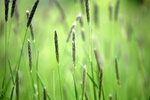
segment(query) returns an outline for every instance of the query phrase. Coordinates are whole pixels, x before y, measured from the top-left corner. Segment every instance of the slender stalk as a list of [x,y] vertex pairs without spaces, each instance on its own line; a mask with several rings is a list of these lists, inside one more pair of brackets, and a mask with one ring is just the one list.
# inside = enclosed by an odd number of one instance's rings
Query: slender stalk
[[34,82],[31,70],[29,73],[30,75],[31,82],[34,94],[34,100],[35,100],[35,98],[36,90],[34,86]]
[[13,75],[13,73],[10,62],[8,59],[9,68],[12,80],[13,84],[14,85],[15,85],[15,81]]
[[[44,84],[41,77],[37,71],[36,74],[43,88],[46,86]],[[49,100],[51,100],[51,98],[47,92],[47,96]]]
[[55,100],[55,71],[53,71],[53,96],[54,100]]
[[75,77],[72,73],[74,83],[74,87],[76,100],[78,100],[78,94],[76,85],[75,78]]
[[[38,76],[36,76],[37,80],[37,88],[38,96],[38,100],[40,100],[40,95],[39,92],[40,94],[39,85],[39,81]],[[36,67],[36,72],[38,72],[38,67],[39,55],[39,51],[37,54]]]
[[[95,85],[93,83],[93,88],[94,100],[97,100],[96,92]],[[91,62],[91,70],[92,78],[94,81],[94,75],[93,68],[93,64],[91,60],[90,64]]]
[[20,95],[19,90],[20,90],[19,87],[19,71],[17,71],[16,80],[16,100],[19,100],[19,96],[20,98],[19,93]]
[[59,80],[60,91],[61,99],[62,100],[62,87],[61,82],[60,71],[59,67],[60,67],[58,63],[58,68]]
[[13,86],[11,91],[10,100],[14,99],[13,98],[14,88],[16,87]]
[[118,80],[120,80],[119,73],[118,65],[117,56],[115,59],[115,65],[116,77],[118,84],[119,85],[120,85],[120,81]]
[[87,72],[86,65],[84,65],[83,68],[83,75],[82,79],[83,77],[82,82],[82,100],[84,99],[85,94],[86,90],[85,92],[86,86],[85,87],[86,83],[86,76]]
[[10,35],[12,23],[12,17],[10,20],[9,30],[8,37],[7,46],[9,46]]
[[22,44],[21,52],[19,58],[18,66],[17,67],[17,72],[19,69],[20,65],[23,52],[24,47],[27,34],[28,27],[27,29],[26,27],[26,30]]
[[101,96],[102,88],[102,81],[103,75],[103,71],[104,70],[100,69],[99,76],[99,93],[98,94],[99,100],[101,100]]
[[7,22],[6,22],[5,35],[5,68],[4,75],[4,79],[2,87],[3,89],[5,87],[6,77],[7,72],[6,74],[7,70]]

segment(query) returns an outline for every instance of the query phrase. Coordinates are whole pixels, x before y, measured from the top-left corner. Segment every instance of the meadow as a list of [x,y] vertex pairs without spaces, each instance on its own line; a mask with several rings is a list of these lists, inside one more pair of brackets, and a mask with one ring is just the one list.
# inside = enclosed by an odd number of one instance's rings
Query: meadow
[[[150,1],[140,2],[140,0],[16,0],[15,6],[12,6],[14,0],[1,0],[0,3],[0,75],[0,100],[68,100],[150,100],[150,80],[149,76],[150,66],[150,59],[149,61],[150,53],[150,28]],[[13,13],[11,8],[15,8]]]

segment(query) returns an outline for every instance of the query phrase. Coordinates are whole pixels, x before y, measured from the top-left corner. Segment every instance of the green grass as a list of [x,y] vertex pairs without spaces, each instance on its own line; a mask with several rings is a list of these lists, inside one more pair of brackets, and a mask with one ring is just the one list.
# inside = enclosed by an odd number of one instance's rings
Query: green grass
[[[90,15],[91,19],[90,26],[88,26],[85,12],[83,15],[83,20],[84,24],[85,34],[86,41],[84,43],[80,33],[81,29],[78,21],[75,29],[76,33],[76,67],[74,68],[72,57],[72,44],[71,37],[69,43],[66,43],[67,36],[72,24],[75,20],[79,12],[81,12],[80,8],[79,0],[75,4],[73,0],[58,0],[63,7],[66,15],[66,19],[62,22],[60,13],[58,9],[54,3],[47,0],[40,0],[39,6],[38,6],[32,21],[33,28],[35,35],[35,42],[31,41],[32,47],[32,61],[33,67],[32,74],[29,72],[28,55],[27,39],[32,40],[29,29],[28,29],[24,47],[22,59],[20,65],[19,71],[20,81],[20,100],[29,99],[27,100],[32,100],[34,99],[39,100],[43,99],[43,88],[46,88],[47,94],[47,99],[57,100],[61,100],[61,91],[63,94],[63,100],[82,100],[82,89],[81,85],[82,79],[83,69],[81,65],[86,65],[87,69],[86,86],[86,93],[89,100],[93,100],[96,98],[98,99],[98,84],[97,74],[98,72],[97,67],[97,63],[94,55],[94,51],[89,49],[92,43],[92,49],[96,48],[100,54],[100,58],[101,66],[103,69],[103,92],[105,97],[101,96],[101,100],[106,99],[104,100],[108,100],[110,94],[112,94],[113,99],[117,98],[119,100],[131,100],[135,99],[140,100],[147,100],[150,96],[150,87],[149,85],[150,81],[149,76],[150,64],[149,60],[150,52],[149,54],[150,49],[149,44],[150,46],[150,36],[149,32],[150,22],[149,17],[150,19],[150,6],[146,7],[135,1],[130,2],[129,0],[121,0],[118,21],[109,21],[108,10],[108,1],[104,0],[100,1],[97,1],[100,8],[99,23],[99,27],[96,27],[94,21],[93,6],[94,2],[91,0],[89,0],[90,6]],[[7,34],[10,30],[9,46],[8,47],[7,68],[6,81],[5,85],[9,83],[7,91],[2,90],[2,83],[4,75],[5,66],[5,33],[4,12],[4,4],[2,0],[0,2],[1,15],[0,18],[0,89],[0,99],[2,99],[2,93],[6,92],[4,96],[9,99],[15,79],[16,72],[15,68],[17,68],[19,56],[20,56],[22,44],[24,36],[26,29],[27,18],[25,13],[27,9],[31,10],[32,5],[34,4],[34,0],[17,0],[19,12],[19,21],[15,19],[15,16],[11,21],[9,17],[7,28]],[[60,80],[59,79],[58,66],[55,55],[54,36],[54,30],[57,29],[59,40],[59,44],[60,62],[59,66],[60,74]],[[115,69],[115,59],[116,55],[118,60],[118,65],[120,77],[120,85],[117,84]],[[133,30],[130,41],[128,39],[127,32],[129,27],[130,24]],[[16,99],[16,94],[14,89],[13,99]],[[111,1],[115,7],[115,0]],[[90,34],[91,34],[92,40],[89,40]],[[89,57],[91,57],[92,62],[90,62]],[[61,79],[61,90],[60,87],[60,81]],[[36,93],[39,92],[39,97]],[[16,32],[13,30],[16,28]],[[1,24],[4,25],[2,28]],[[16,24],[19,23],[19,26]],[[11,28],[9,29],[10,24]]]

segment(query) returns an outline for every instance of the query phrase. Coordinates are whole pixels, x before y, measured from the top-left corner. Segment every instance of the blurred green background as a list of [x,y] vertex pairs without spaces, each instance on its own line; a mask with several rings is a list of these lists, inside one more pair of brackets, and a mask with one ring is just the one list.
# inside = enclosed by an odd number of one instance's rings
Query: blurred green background
[[[63,89],[63,96],[64,100],[75,100],[74,92],[74,88],[72,76],[73,63],[72,63],[71,38],[69,43],[66,43],[67,35],[70,29],[78,14],[79,13],[82,12],[84,25],[86,41],[83,43],[80,32],[80,26],[77,22],[77,25],[75,29],[76,33],[76,45],[77,49],[76,56],[76,80],[78,92],[80,97],[82,93],[80,83],[82,80],[82,68],[80,65],[80,63],[87,66],[88,73],[91,73],[90,69],[90,65],[87,60],[88,56],[86,54],[89,44],[88,38],[90,31],[92,34],[93,48],[97,48],[100,54],[101,58],[102,65],[104,70],[103,85],[105,95],[105,99],[108,100],[109,94],[112,94],[114,99],[115,100],[117,90],[117,94],[118,100],[148,100],[150,97],[150,80],[149,76],[150,66],[150,52],[149,54],[150,48],[150,19],[150,0],[120,0],[120,7],[117,21],[115,21],[113,17],[112,21],[109,20],[109,14],[108,5],[110,0],[89,0],[90,8],[90,17],[91,19],[90,30],[86,20],[85,6],[83,13],[81,7],[80,0],[58,0],[62,7],[64,11],[65,15],[64,19],[58,7],[53,0],[40,0],[39,4],[35,13],[32,23],[35,35],[35,42],[32,41],[33,74],[35,85],[37,85],[36,80],[36,62],[38,53],[39,51],[39,56],[38,65],[39,73],[46,88],[48,93],[52,99],[60,100],[59,88],[58,79],[57,64],[55,56],[54,39],[54,30],[56,29],[58,33],[60,58],[61,62],[60,67],[61,80]],[[26,24],[27,20],[26,15],[26,10],[31,10],[34,0],[17,0],[17,7],[18,13],[15,14],[12,20],[12,23],[10,23],[10,18],[6,28],[10,30],[10,34],[8,52],[8,58],[10,62],[12,69],[16,68],[18,63],[20,52],[21,47],[26,28]],[[32,86],[30,81],[30,77],[28,63],[28,55],[27,40],[25,44],[19,72],[20,76],[20,99],[23,100],[25,99],[32,100],[33,94]],[[2,83],[4,75],[5,66],[5,32],[6,26],[4,18],[4,0],[0,0],[0,68],[0,97],[2,92]],[[117,56],[118,60],[118,65],[119,69],[120,79],[121,86],[118,87],[116,83],[114,58]],[[96,26],[94,22],[94,2],[96,2],[99,8],[99,26]],[[89,78],[87,76],[87,89],[86,89],[88,96],[89,100],[93,100],[92,84]],[[10,83],[7,91],[5,96],[9,98],[11,90],[13,84]],[[7,65],[7,81],[10,79],[10,73],[9,68]],[[113,15],[114,17],[114,12],[116,0],[111,0],[113,6]],[[95,58],[93,55],[92,59],[94,63],[94,69],[97,70]],[[42,100],[43,97],[41,85],[39,95]],[[30,32],[28,29],[27,39],[31,39]],[[15,92],[14,94],[14,100],[15,98]],[[55,88],[57,90],[54,92]]]

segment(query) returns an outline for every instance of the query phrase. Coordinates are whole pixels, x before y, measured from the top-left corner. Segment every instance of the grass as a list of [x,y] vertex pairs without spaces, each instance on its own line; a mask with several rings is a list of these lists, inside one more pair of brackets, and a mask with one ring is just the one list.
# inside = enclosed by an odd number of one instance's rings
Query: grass
[[[30,10],[35,1],[33,0],[17,0],[19,15],[19,20],[16,20],[15,13],[13,19],[8,18],[7,29],[4,22],[4,5],[3,1],[0,1],[0,7],[2,16],[0,16],[0,49],[0,73],[0,99],[17,99],[14,86],[15,86],[15,79],[18,72],[19,74],[19,96],[20,100],[25,98],[29,100],[39,100],[45,98],[43,92],[46,93],[48,100],[69,100],[82,100],[80,99],[98,100],[99,84],[97,64],[97,61],[94,55],[94,47],[98,51],[99,55],[98,59],[103,70],[102,87],[101,100],[106,100],[112,97],[112,99],[125,100],[134,100],[132,99],[144,100],[149,99],[150,95],[148,94],[150,91],[149,67],[150,63],[149,61],[150,41],[149,29],[150,25],[149,16],[150,18],[149,5],[147,8],[133,1],[130,4],[128,0],[121,0],[119,12],[118,21],[114,21],[114,16],[111,22],[109,19],[108,7],[109,1],[98,1],[99,9],[99,27],[96,26],[94,22],[94,1],[89,0],[90,18],[90,23],[88,26],[84,5],[84,13],[82,14],[85,37],[85,41],[82,40],[81,33],[81,28],[79,22],[76,23],[76,27],[74,28],[76,35],[76,55],[75,68],[72,59],[72,34],[68,43],[66,42],[67,36],[72,24],[76,20],[76,16],[81,12],[80,4],[79,0],[76,3],[72,0],[58,0],[63,8],[65,15],[65,20],[62,20],[61,11],[53,1],[40,0],[38,7],[32,21],[32,25],[34,30],[34,41],[31,41],[32,55],[32,74],[29,69],[29,61],[27,40],[33,38],[28,30],[25,39],[24,34],[26,30],[27,19],[26,16],[26,10],[32,11]],[[55,55],[54,32],[55,28],[59,32],[59,52],[60,64],[58,65]],[[5,84],[6,89],[2,89],[3,79],[5,71],[5,41],[10,43],[7,48],[7,60]],[[86,65],[87,72],[86,79],[85,93],[82,93],[83,91],[81,84],[83,80],[83,67],[80,65]],[[18,59],[20,55],[23,41],[24,38],[24,48],[22,52],[22,58],[20,63],[19,72],[15,70],[18,65]],[[119,86],[116,76],[115,61],[115,57],[117,57],[117,61],[119,76]],[[6,40],[5,32],[7,32],[9,36],[8,40]],[[115,7],[116,1],[112,0],[113,7]],[[131,38],[128,36],[131,32]],[[17,26],[18,22],[20,26]]]

